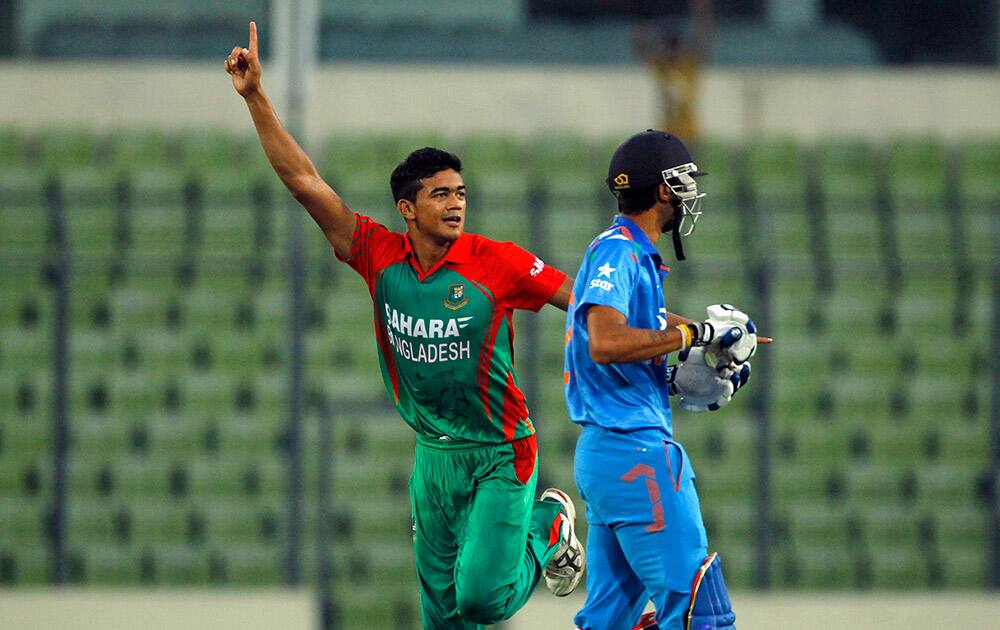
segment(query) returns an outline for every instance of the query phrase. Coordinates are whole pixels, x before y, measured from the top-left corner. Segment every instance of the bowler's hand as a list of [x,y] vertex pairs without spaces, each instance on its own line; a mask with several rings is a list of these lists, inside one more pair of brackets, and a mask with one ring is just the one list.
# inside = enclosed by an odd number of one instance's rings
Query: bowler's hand
[[237,92],[246,99],[258,91],[260,87],[261,71],[261,66],[258,54],[258,41],[256,23],[251,21],[249,25],[249,48],[234,47],[232,51],[223,64],[227,72],[231,77],[233,85]]

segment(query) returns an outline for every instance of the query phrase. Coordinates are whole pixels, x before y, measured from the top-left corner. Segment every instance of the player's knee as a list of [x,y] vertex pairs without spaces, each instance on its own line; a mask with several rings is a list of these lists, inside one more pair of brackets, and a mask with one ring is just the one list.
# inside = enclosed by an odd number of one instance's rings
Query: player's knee
[[503,619],[506,611],[505,602],[488,589],[470,587],[470,588],[456,588],[456,601],[459,613],[462,619],[485,625],[495,624]]

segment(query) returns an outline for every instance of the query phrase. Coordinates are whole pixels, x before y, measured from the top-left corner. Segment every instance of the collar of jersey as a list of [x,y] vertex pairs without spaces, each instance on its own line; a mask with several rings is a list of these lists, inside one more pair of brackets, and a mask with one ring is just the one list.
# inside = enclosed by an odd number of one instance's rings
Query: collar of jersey
[[420,268],[418,263],[408,234],[404,234],[404,253],[417,273],[420,280],[427,278],[441,268],[445,262],[460,263],[468,262],[472,260],[472,242],[473,238],[471,234],[463,232],[461,236],[454,242],[450,246],[448,250],[441,260],[425,273]]
[[644,254],[653,257],[658,263],[662,260],[660,255],[643,230],[629,218],[627,216],[619,214],[615,218],[612,226],[625,228],[623,231],[628,238],[640,247]]

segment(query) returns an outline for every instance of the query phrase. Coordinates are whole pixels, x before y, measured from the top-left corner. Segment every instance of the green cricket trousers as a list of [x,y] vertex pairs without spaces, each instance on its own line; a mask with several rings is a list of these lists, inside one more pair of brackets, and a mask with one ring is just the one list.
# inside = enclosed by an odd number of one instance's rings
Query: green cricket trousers
[[535,435],[510,443],[494,445],[417,437],[413,475],[410,481],[410,495],[414,524],[414,555],[421,593],[423,624],[428,630],[474,629],[509,618],[526,603],[542,576],[544,567],[556,552],[559,541],[559,503],[534,500],[537,481],[537,452]]

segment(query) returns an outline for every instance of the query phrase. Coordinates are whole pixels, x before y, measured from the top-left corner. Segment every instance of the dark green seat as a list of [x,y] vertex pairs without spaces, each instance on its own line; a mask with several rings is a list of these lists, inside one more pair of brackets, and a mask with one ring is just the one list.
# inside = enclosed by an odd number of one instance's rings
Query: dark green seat
[[[772,321],[765,323],[770,336],[778,337],[788,334],[800,335],[808,330],[810,314],[819,303],[819,298],[815,293],[811,269],[807,269],[805,274],[800,268],[792,268],[785,270],[781,269],[772,276],[771,289],[773,296],[771,314]],[[759,324],[765,326],[764,321]]]
[[48,543],[26,544],[0,547],[0,564],[4,569],[1,584],[5,586],[33,586],[37,587],[50,584],[51,574]]
[[249,497],[248,501],[258,495],[266,499],[274,498],[279,499],[286,480],[287,471],[283,461],[276,452],[271,460],[263,459],[259,453],[253,459],[239,449],[229,449],[234,440],[228,439],[226,443],[227,450],[226,461],[202,461],[190,467],[191,491],[200,498],[220,500],[229,497]]
[[460,151],[463,143],[450,140],[442,136],[440,132],[428,129],[397,132],[392,134],[385,139],[385,146],[387,151],[385,157],[389,170],[386,174],[386,179],[394,167],[405,159],[412,152],[423,147],[432,147],[458,154],[462,158]]
[[485,176],[489,173],[508,173],[523,174],[526,170],[526,152],[522,143],[512,136],[503,134],[478,134],[465,137],[462,143],[459,155],[463,162],[463,175],[468,179]]
[[1000,139],[994,138],[963,141],[958,146],[959,190],[965,205],[990,205],[995,208],[1000,198]]
[[798,549],[794,556],[797,567],[798,579],[795,586],[817,589],[819,588],[828,589],[844,588],[855,585],[856,576],[855,571],[856,564],[851,554],[845,546],[831,546],[827,544],[820,543],[813,546],[804,546]]
[[[144,208],[131,213],[131,253],[155,263],[151,266],[161,273],[169,273],[162,264],[162,260],[156,257],[177,256],[188,249],[189,243],[186,237],[185,214],[181,206],[172,204],[157,208]],[[161,190],[167,194],[166,189]]]
[[226,568],[227,584],[235,586],[264,585],[282,583],[284,579],[284,570],[286,554],[282,545],[245,544],[224,548],[221,553]]
[[[743,232],[745,224],[741,214],[745,210],[710,193],[699,204],[699,208],[704,214],[698,218],[694,232],[683,240],[685,253],[691,261],[716,259],[729,256],[749,256],[751,252],[751,244]],[[669,235],[661,238],[661,242],[665,245],[671,259],[673,258]],[[783,234],[790,230],[791,226],[786,225],[781,228]],[[683,269],[682,263],[678,268]]]
[[51,377],[50,360],[47,353],[38,355],[19,354],[10,350],[10,345],[0,336],[0,345],[4,353],[4,367],[0,376],[0,408],[4,409],[5,416],[13,422],[33,423],[37,426],[43,426],[47,419],[51,419]]
[[[91,495],[97,492],[99,478],[103,470],[109,463],[108,458],[126,455],[135,451],[133,430],[141,426],[138,422],[109,423],[107,418],[102,415],[82,410],[77,410],[70,425],[70,432],[73,438],[72,447],[73,456],[69,458],[71,475],[81,488],[87,488]],[[111,490],[114,488],[114,475],[103,475],[112,479]]]
[[185,207],[185,188],[189,182],[196,181],[182,169],[172,164],[157,164],[144,167],[138,167],[129,170],[127,174],[136,203],[137,211],[133,214],[137,216],[154,212],[158,213],[173,212],[178,208]]
[[392,170],[406,156],[398,146],[396,138],[389,136],[361,135],[337,135],[328,139],[324,145],[323,156],[317,163],[321,173],[353,209],[369,214],[375,211],[375,207],[392,205],[389,182]]
[[950,505],[935,505],[928,503],[921,511],[925,518],[931,519],[935,538],[939,544],[945,544],[956,553],[964,555],[970,552],[978,552],[985,560],[986,556],[982,552],[988,544],[989,506],[984,504]]
[[162,130],[151,128],[121,128],[112,132],[107,140],[110,163],[119,169],[168,163],[170,158],[166,134]]
[[801,424],[795,431],[798,451],[802,459],[821,465],[834,465],[841,461],[846,461],[849,456],[851,438],[856,432],[847,422],[823,423],[810,422]]
[[837,506],[826,505],[816,502],[798,501],[787,504],[780,511],[783,521],[787,526],[788,541],[794,549],[805,550],[826,545],[832,549],[843,549],[856,542],[853,527],[858,521],[856,515]]
[[944,211],[941,202],[935,201],[926,205],[922,204],[899,208],[896,222],[899,253],[904,263],[931,262],[940,267],[950,262],[951,244],[949,232],[954,221],[953,217]]
[[[709,457],[704,454],[697,458],[692,454],[698,476],[698,489],[703,501],[707,504],[713,500],[721,510],[722,505],[735,503],[736,507],[745,504],[741,499],[749,496],[754,490],[755,482],[751,468],[745,461],[723,461]],[[737,448],[727,448],[727,453],[738,457],[740,452]],[[680,439],[686,444],[690,444],[691,440],[686,435]],[[717,514],[719,509],[714,509]]]
[[178,544],[174,545],[158,545],[154,555],[156,584],[184,587],[200,585],[206,585],[213,581],[211,568],[207,551],[200,549],[192,549],[189,545]]
[[[321,260],[328,260],[334,256],[332,249],[322,232],[302,207],[297,204],[288,206],[289,197],[287,192],[280,192],[276,199],[271,221],[273,227],[272,250],[282,265],[286,264],[290,245],[289,232],[292,218],[299,224],[305,245],[306,259],[311,263]],[[342,189],[337,190],[353,211],[370,216],[378,222],[383,223],[393,230],[401,230],[403,219],[396,214],[387,183],[383,194],[377,203],[371,204],[365,201],[366,196],[355,196]],[[287,274],[287,269],[282,267],[282,273]]]
[[470,192],[467,210],[467,224],[469,230],[499,241],[513,241],[525,248],[529,245],[529,229],[528,222],[533,213],[531,206],[535,199],[532,194],[532,183],[515,174],[497,172],[483,175],[476,179],[469,179]]
[[249,137],[238,135],[232,132],[216,129],[188,129],[174,136],[177,154],[183,166],[197,172],[204,170],[235,167],[236,165],[245,163],[250,148]]
[[898,212],[906,214],[920,208],[939,208],[944,201],[945,183],[948,172],[945,146],[936,138],[924,136],[903,136],[892,141],[888,148],[888,171],[890,191]]
[[263,545],[281,547],[286,537],[287,505],[281,495],[270,495],[262,501],[251,498],[235,501],[221,498],[210,503],[204,503],[200,511],[204,515],[206,540],[214,546],[236,548],[253,545]]
[[872,584],[875,588],[912,589],[925,588],[930,585],[930,577],[928,573],[928,558],[925,549],[918,545],[905,545],[897,543],[878,544],[871,548],[871,562]]
[[66,216],[71,250],[75,255],[86,257],[95,256],[108,259],[115,255],[120,249],[122,243],[118,227],[119,221],[113,210],[107,207],[99,209],[89,209],[79,208],[69,211]]
[[694,161],[700,170],[709,173],[702,179],[698,180],[699,188],[708,194],[702,203],[707,204],[705,210],[713,211],[720,207],[728,210],[735,201],[740,175],[740,152],[734,144],[721,138],[706,137],[694,146],[690,147]]
[[974,505],[977,500],[977,486],[982,467],[963,460],[958,462],[944,462],[920,467],[916,471],[917,486],[921,503],[930,506],[953,506],[958,507]]
[[940,556],[943,567],[943,585],[951,589],[962,589],[967,590],[979,588],[988,581],[990,572],[988,555],[983,553],[982,548],[976,549],[969,548],[960,550],[954,550]]
[[25,159],[24,153],[26,140],[22,132],[18,128],[12,127],[0,127],[0,165],[6,166],[22,164]]
[[859,205],[855,207],[831,209],[826,215],[829,253],[834,265],[845,263],[855,265],[862,264],[877,270],[882,264],[883,248],[881,238],[882,223],[884,219],[870,209]]
[[99,542],[80,541],[74,552],[82,557],[88,583],[105,586],[133,586],[140,583],[140,551],[133,547]]
[[806,189],[806,175],[807,153],[794,139],[778,137],[763,137],[748,140],[744,157],[751,187],[757,204],[764,210],[773,209],[778,213],[799,208],[803,202]]
[[997,258],[997,210],[1000,206],[1000,141],[996,137],[964,141],[958,145],[958,161],[959,171],[958,190],[961,195],[963,221],[961,227],[968,256],[978,264],[989,264]]
[[117,197],[117,189],[120,179],[119,173],[103,165],[87,164],[80,165],[69,165],[60,169],[58,173],[65,207],[72,209],[87,209],[90,213],[105,214],[114,214]]
[[773,486],[772,493],[776,506],[780,507],[789,503],[804,502],[811,502],[818,503],[826,499],[827,481],[829,474],[829,467],[814,463],[803,457],[800,463],[783,463],[775,466],[771,474]]
[[0,527],[4,532],[4,541],[0,545],[0,554],[4,551],[6,547],[15,541],[17,546],[26,550],[44,548],[48,542],[45,530],[46,514],[46,507],[44,502],[34,498],[26,498],[19,496],[17,492],[4,488],[3,497],[0,501]]
[[[210,414],[202,415],[198,408],[190,409],[181,417],[174,417],[164,414],[150,414],[142,420],[141,429],[146,433],[151,450],[166,457],[177,456],[193,462],[196,453],[207,452],[214,453],[216,449],[209,449],[211,439],[206,438],[207,428],[222,420]],[[192,470],[192,486],[196,475]]]
[[287,194],[279,179],[270,168],[265,169],[240,163],[217,166],[198,170],[194,180],[199,182],[203,189],[206,212],[216,211],[228,215],[236,215],[251,214],[258,202],[258,195],[266,194],[271,203],[278,199],[284,200],[283,196]]
[[[602,185],[590,179],[567,178],[550,180],[548,191],[548,213],[535,219],[528,215],[526,222],[540,221],[547,236],[547,252],[551,259],[546,261],[559,267],[571,276],[575,275],[589,243],[609,225],[614,211],[614,200]],[[531,241],[520,243],[529,250],[533,249]]]
[[845,477],[847,488],[846,492],[852,501],[859,501],[863,504],[867,505],[888,503],[901,497],[906,492],[902,487],[909,472],[904,462],[897,460],[890,463],[855,464],[846,470]]
[[834,213],[853,208],[856,212],[871,211],[874,205],[880,178],[878,150],[863,138],[842,137],[826,139],[817,144],[815,151],[819,186],[830,213]]
[[39,133],[36,140],[40,162],[48,167],[83,166],[93,164],[104,157],[101,147],[101,141],[97,134],[91,130],[84,129],[48,128]]
[[611,156],[597,155],[598,151],[588,142],[581,137],[569,134],[548,133],[535,138],[529,149],[530,155],[530,169],[533,177],[549,182],[553,182],[567,177],[584,182],[602,183],[607,175],[607,162]]
[[7,257],[18,257],[18,265],[26,265],[34,261],[38,261],[51,246],[51,221],[49,211],[42,205],[7,207],[0,204],[0,257],[4,258],[4,267],[11,272],[0,271],[0,282],[5,282],[7,275],[14,275],[12,261],[6,261]]
[[5,497],[16,497],[26,501],[44,502],[45,498],[51,494],[52,474],[52,468],[50,462],[49,448],[42,448],[40,444],[35,450],[14,451],[8,450],[0,464],[0,489]]
[[27,209],[31,212],[44,212],[50,207],[46,195],[46,187],[51,175],[47,169],[20,163],[5,165],[0,165],[0,206],[6,213],[10,207],[19,211]]

